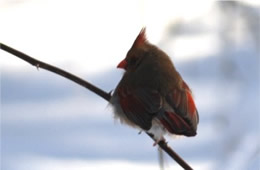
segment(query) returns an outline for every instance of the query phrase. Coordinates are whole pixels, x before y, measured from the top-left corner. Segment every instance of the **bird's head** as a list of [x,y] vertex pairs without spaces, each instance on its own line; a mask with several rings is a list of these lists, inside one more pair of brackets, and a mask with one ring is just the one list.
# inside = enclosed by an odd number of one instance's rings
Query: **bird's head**
[[142,64],[142,60],[144,59],[147,54],[147,48],[149,45],[149,43],[146,38],[146,30],[147,29],[143,28],[142,29],[134,42],[131,48],[128,52],[125,58],[118,64],[117,68],[121,68],[126,70],[127,71],[136,70],[137,67],[141,64]]

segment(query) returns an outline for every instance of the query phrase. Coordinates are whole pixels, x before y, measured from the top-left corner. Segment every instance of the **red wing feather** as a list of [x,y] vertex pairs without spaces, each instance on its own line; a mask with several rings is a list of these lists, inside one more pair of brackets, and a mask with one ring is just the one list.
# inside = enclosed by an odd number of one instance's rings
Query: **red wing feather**
[[196,135],[197,126],[198,122],[198,115],[197,111],[191,92],[189,88],[185,82],[183,82],[183,88],[182,90],[176,89],[171,93],[173,94],[169,94],[166,98],[167,103],[172,107],[174,111],[170,112],[165,112],[161,118],[160,119],[161,122],[170,133],[186,135],[187,136],[192,136]]
[[173,112],[165,112],[163,116],[160,120],[161,122],[168,131],[173,134],[184,135],[188,136],[192,136],[196,135],[196,131],[194,134],[194,132],[191,128],[189,124],[182,118],[180,116]]
[[117,90],[119,100],[121,107],[125,114],[128,119],[145,130],[149,130],[151,127],[152,120],[154,117],[158,112],[162,105],[161,98],[159,94],[153,91],[142,89],[138,89],[133,91],[126,88],[122,89],[122,88]]

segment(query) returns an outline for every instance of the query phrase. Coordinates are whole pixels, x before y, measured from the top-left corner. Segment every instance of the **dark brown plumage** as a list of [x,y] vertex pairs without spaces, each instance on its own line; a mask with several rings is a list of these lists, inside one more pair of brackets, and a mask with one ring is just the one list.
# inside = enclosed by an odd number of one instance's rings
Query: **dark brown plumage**
[[168,55],[154,45],[150,44],[147,40],[145,34],[145,29],[142,29],[130,50],[129,50],[125,59],[119,63],[118,68],[122,68],[126,70],[113,95],[111,101],[115,111],[116,116],[123,122],[146,131],[154,135],[154,138],[158,141],[163,140],[163,134],[167,133],[180,135],[191,136],[196,135],[197,126],[199,119],[197,110],[190,89],[176,70]]

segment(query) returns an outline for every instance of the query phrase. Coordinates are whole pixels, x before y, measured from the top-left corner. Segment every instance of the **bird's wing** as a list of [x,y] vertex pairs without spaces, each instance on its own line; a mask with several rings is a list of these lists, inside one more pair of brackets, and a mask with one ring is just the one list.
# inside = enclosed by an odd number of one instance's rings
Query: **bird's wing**
[[135,90],[127,88],[121,88],[117,90],[117,91],[121,107],[127,118],[140,127],[145,130],[149,130],[151,128],[152,120],[162,107],[162,98],[160,94],[157,91],[149,89],[135,89]]
[[186,83],[183,81],[183,89],[175,89],[164,98],[161,95],[158,91],[154,90],[141,88],[135,90],[127,88],[121,88],[117,90],[118,95],[120,104],[123,111],[128,119],[145,130],[150,130],[152,123],[152,119],[156,117],[169,132],[173,134],[177,134],[181,135],[192,136],[196,135],[197,126],[199,118],[197,110],[190,90]]
[[197,126],[199,119],[198,114],[192,95],[191,91],[185,82],[183,80],[182,89],[174,89],[171,93],[166,96],[166,101],[169,106],[173,109],[169,111],[166,110],[160,117],[160,121],[164,126],[170,133],[184,135],[188,136],[192,136],[196,135]]

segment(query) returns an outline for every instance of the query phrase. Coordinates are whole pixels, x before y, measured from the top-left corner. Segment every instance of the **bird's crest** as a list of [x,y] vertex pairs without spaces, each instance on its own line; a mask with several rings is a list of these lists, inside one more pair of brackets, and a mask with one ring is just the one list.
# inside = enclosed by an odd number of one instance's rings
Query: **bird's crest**
[[143,27],[140,32],[135,41],[134,42],[133,46],[135,47],[139,47],[146,43],[147,42],[146,35],[146,29],[147,28]]

